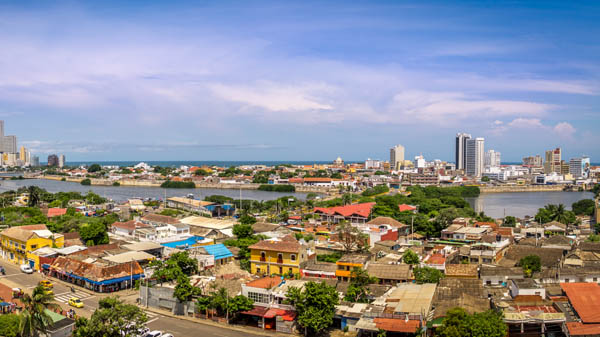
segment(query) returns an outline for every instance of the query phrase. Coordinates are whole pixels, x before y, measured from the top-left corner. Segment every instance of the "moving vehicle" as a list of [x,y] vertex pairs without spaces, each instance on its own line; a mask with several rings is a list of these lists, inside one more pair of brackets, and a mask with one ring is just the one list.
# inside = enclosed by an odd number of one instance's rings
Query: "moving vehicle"
[[44,288],[44,293],[48,295],[54,295],[53,290],[51,289]]
[[78,308],[82,308],[84,305],[82,301],[79,298],[75,297],[71,297],[68,302],[68,305]]
[[48,280],[41,280],[38,285],[40,285],[47,289],[52,289],[53,287],[53,283]]
[[155,330],[156,331],[152,331],[148,333],[147,333],[145,337],[162,337],[163,335],[161,331]]
[[20,270],[24,273],[28,274],[32,274],[33,273],[33,269],[31,268],[29,264],[24,264],[20,266]]
[[13,298],[19,298],[23,296],[24,294],[24,293],[21,288],[12,288],[12,292]]

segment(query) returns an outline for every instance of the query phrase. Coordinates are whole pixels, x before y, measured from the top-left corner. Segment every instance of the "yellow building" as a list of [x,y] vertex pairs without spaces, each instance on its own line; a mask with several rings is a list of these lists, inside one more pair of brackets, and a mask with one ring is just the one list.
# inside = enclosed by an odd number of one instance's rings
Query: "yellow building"
[[39,257],[32,252],[44,247],[51,247],[60,248],[64,247],[64,236],[61,234],[55,234],[49,231],[45,225],[39,225],[17,226],[3,230],[0,234],[0,243],[2,250],[2,258],[16,264],[22,264],[29,263],[33,269],[39,269]]
[[338,280],[347,281],[351,278],[351,275],[354,268],[364,269],[369,259],[369,256],[361,254],[349,254],[342,256],[336,263],[337,267],[336,272],[336,276]]
[[249,247],[251,254],[250,258],[251,268],[251,273],[261,275],[286,275],[290,273],[295,274],[300,273],[300,264],[308,259],[307,252],[307,246],[300,243],[291,236],[287,236],[279,240],[263,240]]

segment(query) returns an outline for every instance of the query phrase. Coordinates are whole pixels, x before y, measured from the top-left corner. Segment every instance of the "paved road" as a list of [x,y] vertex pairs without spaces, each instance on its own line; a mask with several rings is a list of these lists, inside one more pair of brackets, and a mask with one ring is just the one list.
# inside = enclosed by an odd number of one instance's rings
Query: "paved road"
[[176,337],[191,336],[213,336],[217,337],[221,336],[238,337],[253,337],[257,335],[247,332],[242,332],[193,322],[160,315],[153,317],[148,316],[150,323],[146,325],[152,330],[159,330],[163,332],[168,332],[172,334]]
[[68,299],[73,296],[78,297],[84,302],[84,308],[74,308],[77,314],[81,316],[89,317],[98,306],[98,297],[88,292],[82,291],[81,288],[75,287],[76,292],[73,294],[69,286],[64,285],[53,278],[49,278],[40,273],[26,274],[21,272],[18,265],[15,265],[6,261],[0,260],[0,265],[4,266],[6,271],[6,275],[0,275],[0,282],[13,285],[21,288],[27,292],[36,287],[41,279],[49,279],[54,285],[53,290],[55,299],[63,309],[67,310],[71,308],[68,304]]

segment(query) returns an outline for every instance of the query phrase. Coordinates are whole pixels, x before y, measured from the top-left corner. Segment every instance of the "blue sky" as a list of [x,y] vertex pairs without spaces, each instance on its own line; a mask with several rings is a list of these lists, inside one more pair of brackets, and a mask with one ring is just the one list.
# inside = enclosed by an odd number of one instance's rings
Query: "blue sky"
[[153,1],[51,2],[17,1],[0,3],[0,118],[5,119],[5,130],[44,159],[48,153],[65,153],[68,160],[332,160],[339,156],[348,160],[387,159],[391,145],[403,143],[410,158],[421,153],[428,159],[452,160],[454,136],[459,131],[486,138],[486,148],[502,152],[504,161],[513,161],[561,145],[565,159],[585,154],[600,162],[600,4],[596,2],[540,1],[414,1],[221,1],[201,2]]

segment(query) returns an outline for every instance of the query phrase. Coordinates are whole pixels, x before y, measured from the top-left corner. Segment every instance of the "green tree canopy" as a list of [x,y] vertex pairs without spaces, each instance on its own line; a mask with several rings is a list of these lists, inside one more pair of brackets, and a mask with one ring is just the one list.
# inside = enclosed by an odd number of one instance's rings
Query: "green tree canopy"
[[139,335],[139,332],[147,321],[147,315],[137,306],[124,303],[116,297],[107,297],[99,301],[99,308],[95,310],[90,319],[80,317],[76,322],[76,328],[73,334],[74,337],[135,337]]
[[537,255],[530,255],[523,257],[519,262],[519,266],[521,266],[522,267],[524,272],[527,277],[531,277],[534,272],[540,272],[541,270],[541,260],[539,256]]
[[409,249],[407,249],[404,253],[402,259],[405,264],[414,265],[419,264],[420,260],[418,254]]
[[318,283],[311,281],[305,284],[303,289],[292,287],[288,290],[286,303],[293,305],[298,313],[297,320],[300,325],[305,328],[305,335],[309,332],[318,333],[326,329],[332,325],[335,312],[335,307],[339,302],[338,294],[334,286],[330,286],[323,282]]
[[247,225],[251,225],[257,222],[256,218],[252,216],[248,215],[244,214],[246,215],[242,215],[239,220],[240,224]]
[[20,330],[19,328],[20,318],[17,314],[2,314],[0,317],[0,336],[7,337],[15,337],[19,336]]
[[505,337],[507,333],[508,329],[506,324],[503,320],[502,315],[495,311],[491,310],[470,315],[462,308],[455,308],[449,310],[446,315],[441,326],[435,331],[439,336],[446,337],[461,337],[465,336],[478,337]]
[[344,300],[357,303],[369,303],[369,291],[368,286],[373,283],[377,283],[378,281],[376,277],[370,277],[366,270],[358,267],[354,267],[351,273],[350,285],[347,290],[345,295]]
[[594,200],[590,199],[582,199],[572,204],[572,208],[573,212],[577,215],[583,215],[592,216],[594,213],[595,208],[595,204]]
[[516,218],[513,216],[507,216],[504,218],[503,225],[503,226],[512,227],[514,227],[516,224]]
[[99,164],[95,163],[95,164],[90,165],[87,170],[90,173],[94,173],[102,170],[102,168]]
[[415,277],[415,279],[418,284],[429,283],[439,283],[439,280],[443,278],[444,274],[439,270],[434,268],[428,267],[417,267],[413,269],[413,273]]

